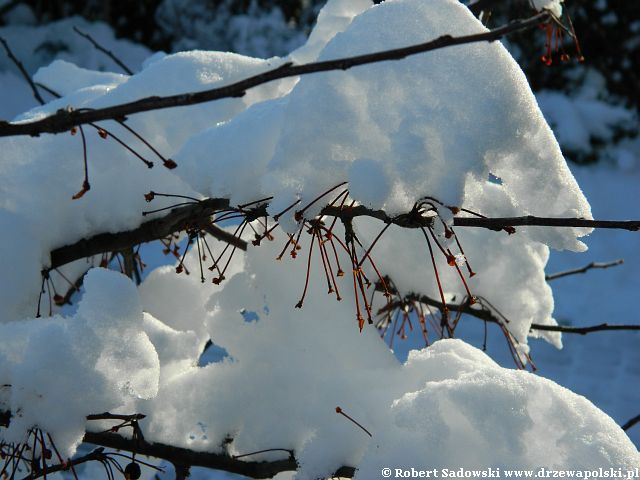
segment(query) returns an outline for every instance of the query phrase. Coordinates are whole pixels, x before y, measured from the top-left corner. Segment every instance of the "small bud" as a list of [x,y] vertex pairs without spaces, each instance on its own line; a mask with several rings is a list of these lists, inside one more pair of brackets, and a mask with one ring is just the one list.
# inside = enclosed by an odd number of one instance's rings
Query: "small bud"
[[76,200],[80,198],[87,192],[90,190],[90,185],[88,181],[84,179],[83,185],[81,190],[72,196],[72,200]]
[[146,202],[151,202],[155,197],[155,192],[153,191],[151,191],[146,194],[144,194],[144,199],[145,197]]
[[64,305],[65,302],[63,297],[59,294],[55,294],[53,298],[55,305],[60,306]]
[[179,274],[183,272],[183,270],[184,270],[182,265],[178,265],[176,268],[176,273]]
[[98,128],[98,134],[102,139],[106,139],[108,135],[106,131],[105,130],[100,128],[99,130]]
[[164,166],[168,169],[174,169],[177,167],[177,163],[173,160],[172,159],[168,159],[163,162]]
[[77,133],[77,127],[72,127],[70,131],[71,135],[76,135]]
[[139,464],[135,462],[131,462],[125,467],[124,471],[125,479],[128,480],[138,480],[141,476],[141,470]]
[[335,410],[337,414],[341,414],[342,412],[342,411],[341,407],[337,406],[335,409]]

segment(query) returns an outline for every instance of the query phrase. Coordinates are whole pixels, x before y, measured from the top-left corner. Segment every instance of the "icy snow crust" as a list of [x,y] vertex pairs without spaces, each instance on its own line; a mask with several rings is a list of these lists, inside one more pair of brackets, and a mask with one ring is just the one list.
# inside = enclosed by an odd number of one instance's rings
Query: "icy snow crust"
[[[582,398],[537,376],[500,368],[481,352],[459,341],[442,341],[399,364],[370,327],[359,333],[354,321],[353,292],[344,284],[342,303],[326,297],[319,257],[312,258],[312,285],[302,310],[292,309],[304,283],[304,267],[275,263],[284,232],[234,262],[222,287],[201,286],[197,278],[177,276],[170,267],[156,270],[138,292],[123,276],[102,270],[91,270],[85,281],[86,292],[75,316],[33,320],[42,270],[52,249],[93,234],[131,229],[143,222],[144,194],[150,190],[198,196],[224,196],[239,204],[274,194],[272,212],[299,198],[304,202],[348,179],[353,200],[392,213],[405,212],[425,194],[490,215],[590,216],[589,207],[574,180],[520,70],[499,43],[450,48],[407,60],[267,84],[237,99],[130,116],[128,123],[180,166],[171,172],[158,165],[151,171],[110,139],[104,140],[87,127],[91,189],[81,200],[71,201],[82,180],[80,139],[69,135],[3,139],[0,191],[0,224],[4,236],[0,267],[5,277],[0,294],[0,386],[0,409],[15,412],[10,428],[0,430],[0,440],[19,441],[33,424],[51,432],[64,455],[71,455],[83,436],[86,415],[107,410],[148,413],[143,426],[146,439],[201,450],[219,451],[226,437],[235,439],[227,448],[233,455],[273,447],[294,449],[301,464],[300,479],[328,475],[341,465],[358,465],[358,478],[370,478],[387,461],[415,465],[552,467],[593,466],[632,467],[640,461],[637,451],[613,421]],[[280,65],[285,59],[260,60],[227,53],[195,51],[149,58],[141,72],[131,76],[84,70],[61,60],[39,71],[35,79],[65,96],[18,118],[24,122],[63,108],[98,108],[152,95],[165,95],[220,86]],[[470,286],[475,293],[486,297],[510,319],[509,328],[523,354],[531,322],[552,323],[553,298],[543,276],[549,247],[582,250],[581,229],[522,229],[515,236],[479,230],[458,233],[477,274]],[[327,59],[419,43],[447,33],[468,34],[484,29],[457,0],[397,0],[367,9],[368,2],[331,1],[309,46],[292,53],[292,60]],[[423,240],[411,232],[391,228],[373,252],[382,270],[391,275],[401,290],[437,295]],[[209,337],[230,354],[224,361],[197,368],[198,356]],[[440,266],[448,299],[465,294],[452,268]],[[356,221],[359,236],[366,242],[382,227],[378,222]],[[334,411],[338,404],[374,433],[373,440]],[[297,227],[291,216],[281,221],[288,231]],[[113,121],[102,125],[125,137]],[[502,180],[500,185],[486,181],[490,173]],[[249,312],[257,321],[246,321],[241,312]],[[79,262],[63,270],[80,272]],[[546,336],[559,346],[559,335]],[[55,365],[55,375],[42,365]],[[154,200],[153,209],[167,205]]]

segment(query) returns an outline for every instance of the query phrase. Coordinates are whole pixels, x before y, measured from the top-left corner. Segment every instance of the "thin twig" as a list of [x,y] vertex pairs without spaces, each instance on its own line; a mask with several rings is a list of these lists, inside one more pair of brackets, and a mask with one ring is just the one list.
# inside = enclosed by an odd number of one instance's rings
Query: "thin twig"
[[613,260],[615,261],[605,262],[592,262],[580,268],[564,271],[546,275],[545,278],[546,281],[550,281],[567,276],[585,273],[592,269],[604,269],[620,265],[624,263],[624,259]]
[[78,111],[71,109],[62,109],[47,117],[35,121],[16,124],[0,120],[0,136],[30,135],[36,136],[42,133],[61,133],[70,130],[73,126],[115,118],[123,118],[129,115],[154,110],[198,104],[226,98],[235,98],[244,96],[249,89],[275,80],[320,72],[349,69],[358,66],[386,61],[401,60],[407,57],[452,46],[481,42],[493,42],[511,33],[531,28],[550,19],[550,15],[546,10],[527,19],[516,21],[492,30],[480,33],[455,37],[448,34],[424,43],[362,55],[297,65],[285,63],[278,67],[233,83],[228,85],[198,92],[187,92],[180,94],[162,97],[158,96],[146,97],[132,102],[99,109]]
[[565,333],[570,333],[583,335],[594,332],[601,331],[640,331],[640,325],[621,324],[617,324],[601,323],[603,324],[581,327],[576,327],[560,325],[550,325],[532,324],[530,329],[541,331],[553,331]]
[[640,414],[632,418],[623,425],[622,424],[622,429],[626,431],[633,427],[635,425],[639,423],[640,423]]
[[40,104],[40,105],[44,105],[45,103],[31,77],[26,70],[22,62],[17,59],[13,53],[5,39],[2,37],[0,37],[0,42],[3,46],[9,58],[16,66],[25,80],[29,85],[32,91],[35,98]]
[[104,53],[116,63],[123,70],[129,75],[134,75],[133,71],[131,70],[109,50],[103,47],[98,43],[94,40],[92,36],[82,31],[75,26],[74,25],[73,29],[76,33],[86,39],[98,50]]
[[81,457],[75,459],[69,460],[66,462],[54,465],[48,465],[46,470],[35,471],[25,476],[22,480],[34,480],[56,472],[69,470],[73,466],[82,464],[91,461],[101,461],[105,460],[104,447],[99,447],[90,453]]

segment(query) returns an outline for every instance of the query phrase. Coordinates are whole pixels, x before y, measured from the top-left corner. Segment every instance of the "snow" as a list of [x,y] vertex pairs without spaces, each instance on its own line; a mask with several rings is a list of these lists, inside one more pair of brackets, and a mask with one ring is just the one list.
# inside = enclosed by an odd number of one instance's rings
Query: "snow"
[[537,94],[537,98],[545,117],[553,127],[557,138],[565,148],[571,151],[586,153],[592,149],[592,142],[609,142],[613,139],[617,132],[637,122],[636,116],[628,109],[586,96],[582,96],[570,98],[558,92],[542,91]]
[[538,11],[547,10],[551,12],[555,17],[560,18],[562,15],[562,6],[563,0],[531,0],[533,7]]
[[45,319],[29,319],[0,325],[0,356],[3,360],[0,384],[12,386],[0,399],[0,409],[13,411],[10,426],[2,431],[2,440],[23,442],[30,427],[37,426],[52,435],[63,458],[72,457],[85,432],[86,415],[117,409],[129,398],[151,398],[157,394],[160,365],[155,349],[143,329],[143,314],[134,285],[123,275],[102,269],[92,269],[85,278],[86,292],[79,304],[77,315],[68,318],[57,316]]
[[[585,399],[540,376],[501,367],[477,349],[459,340],[443,340],[409,354],[406,362],[397,361],[371,325],[359,332],[351,273],[338,280],[342,301],[327,297],[322,259],[304,234],[297,260],[274,261],[290,233],[301,227],[293,212],[283,217],[273,239],[234,257],[222,286],[200,283],[199,275],[175,275],[175,265],[153,271],[138,289],[124,276],[98,268],[89,270],[77,311],[44,319],[33,318],[50,250],[94,234],[134,228],[146,219],[139,213],[150,208],[143,195],[151,190],[197,197],[224,196],[236,205],[273,195],[269,210],[273,213],[300,199],[301,207],[341,182],[349,181],[349,200],[394,214],[405,212],[426,196],[490,216],[540,215],[590,217],[591,212],[519,67],[499,43],[459,46],[400,61],[273,82],[239,98],[130,116],[127,123],[179,166],[168,171],[144,145],[113,121],[99,124],[111,132],[105,139],[85,127],[91,188],[79,201],[70,199],[82,183],[82,144],[78,134],[0,139],[4,161],[0,168],[0,224],[4,237],[0,260],[0,386],[0,409],[14,412],[9,428],[0,430],[2,441],[21,441],[34,424],[51,433],[64,457],[73,455],[87,427],[85,415],[106,410],[148,414],[142,425],[146,439],[197,450],[240,454],[274,447],[294,450],[301,466],[296,478],[327,476],[342,465],[358,466],[358,478],[376,478],[382,466],[566,468],[630,468],[640,463],[640,454],[612,419]],[[459,35],[485,31],[464,6],[453,0],[397,0],[371,7],[368,1],[332,0],[323,11],[308,44],[287,57],[263,60],[231,53],[195,51],[149,57],[135,76],[103,71],[100,65],[75,62],[75,56],[93,58],[86,47],[39,70],[34,79],[57,90],[63,97],[16,117],[20,122],[40,118],[60,108],[98,108],[152,95],[167,95],[221,86],[293,61],[336,58],[422,42],[452,31]],[[555,324],[554,299],[544,275],[551,248],[581,251],[587,229],[518,228],[514,235],[477,229],[455,231],[477,276],[466,279],[474,295],[485,298],[510,320],[507,326],[524,361],[531,323]],[[423,233],[393,226],[371,251],[379,269],[392,277],[400,292],[439,296]],[[544,111],[557,125],[560,140],[584,149],[590,137],[609,141],[615,126],[630,118],[627,111],[592,97],[558,103],[551,91],[538,96]],[[460,302],[467,292],[456,271],[439,254],[436,260],[447,302]],[[465,261],[445,232],[454,214],[434,200],[434,239],[454,251],[456,265]],[[630,139],[607,151],[628,172],[636,171],[637,141]],[[378,220],[356,219],[353,227],[366,248],[383,226]],[[151,170],[112,139],[114,133],[157,164]],[[6,26],[8,34],[32,35],[35,45],[49,30]],[[228,354],[210,364],[202,354],[208,339]],[[590,299],[569,309],[576,320],[592,319]],[[342,190],[335,190],[303,213],[310,219]],[[338,405],[373,433],[372,438],[335,411]],[[301,310],[294,308],[305,286],[308,254],[311,282]],[[200,267],[194,248],[185,261],[192,273]],[[77,274],[89,266],[81,260],[63,270]],[[541,335],[556,347],[563,345],[559,333]],[[638,376],[633,362],[626,362],[624,379]],[[559,2],[535,2],[536,8],[559,9]],[[267,453],[256,459],[281,459],[281,453]],[[154,200],[153,209],[169,205],[171,200]],[[594,121],[595,113],[607,116],[603,123]],[[339,251],[342,264],[349,266],[347,255]],[[567,118],[581,122],[566,128]],[[345,234],[338,224],[336,239]]]
[[[249,250],[244,270],[228,280],[209,301],[207,326],[214,342],[225,346],[231,358],[199,368],[194,367],[164,383],[155,399],[138,403],[132,410],[150,412],[145,436],[201,451],[220,451],[224,438],[231,436],[234,442],[225,446],[230,455],[277,447],[294,449],[302,467],[297,478],[318,478],[343,465],[360,465],[359,478],[371,478],[373,471],[389,464],[413,465],[533,468],[574,468],[580,466],[633,466],[640,458],[633,445],[614,422],[587,401],[552,382],[532,374],[499,367],[479,350],[457,340],[440,341],[425,350],[412,352],[404,365],[398,364],[371,328],[360,334],[346,321],[353,306],[348,289],[342,302],[326,302],[324,292],[312,289],[301,311],[280,300],[300,290],[305,271],[284,265],[276,283],[264,274],[273,270],[272,259],[280,248],[277,241],[260,246],[268,251]],[[373,439],[333,411],[338,405],[373,433]],[[240,312],[255,312],[259,320],[248,323]],[[319,281],[320,259],[313,262],[314,281]],[[255,460],[281,458],[277,452],[256,456]],[[171,288],[167,285],[154,292],[156,297],[166,296]]]

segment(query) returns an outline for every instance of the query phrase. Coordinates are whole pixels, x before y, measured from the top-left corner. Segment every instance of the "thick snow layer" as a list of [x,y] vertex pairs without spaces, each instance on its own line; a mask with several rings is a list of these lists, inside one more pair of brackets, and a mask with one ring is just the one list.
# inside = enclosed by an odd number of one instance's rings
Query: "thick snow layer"
[[631,111],[619,106],[612,105],[601,100],[581,97],[573,98],[568,97],[560,92],[548,91],[541,91],[536,96],[546,118],[552,126],[557,137],[562,146],[569,150],[586,153],[592,149],[592,141],[610,142],[616,133],[616,129],[628,127],[638,121],[635,114]]
[[[233,188],[240,199],[259,185],[262,196],[275,195],[272,212],[300,197],[303,204],[343,180],[354,179],[356,184],[379,183],[381,173],[390,188],[361,201],[394,212],[407,212],[416,200],[427,195],[454,206],[463,203],[465,186],[484,181],[490,172],[502,179],[507,199],[522,214],[589,217],[589,208],[571,174],[519,67],[500,44],[475,44],[438,51],[392,64],[385,63],[301,78],[289,95],[228,122],[219,133],[216,128],[190,141],[177,156],[183,165],[199,164],[202,152],[213,149],[228,132],[247,132],[243,135],[231,133],[224,147],[231,152],[228,156],[217,147],[218,162],[196,169],[183,169],[183,177],[205,195],[217,196],[221,184],[237,185],[237,177],[254,171],[246,159],[237,169],[236,157],[255,158],[256,173],[267,171],[260,182],[247,182],[243,188]],[[345,31],[336,35],[318,57],[323,60],[420,43],[455,30],[457,34],[477,33],[485,30],[458,1],[441,0],[437,2],[397,1],[379,5],[356,17]],[[574,238],[584,232],[573,229],[537,229],[528,235],[558,248],[583,249],[583,245]],[[369,169],[350,169],[352,164],[363,159],[377,160],[369,178]],[[213,180],[206,185],[202,173]],[[308,210],[310,216],[323,206]]]
[[[441,469],[477,468],[572,469],[620,468],[630,471],[639,462],[640,455],[615,423],[585,399],[547,380],[527,372],[502,369],[481,352],[459,341],[438,341],[431,348],[411,354],[404,369],[419,368],[430,378],[421,389],[404,394],[393,402],[390,413],[384,417],[380,435],[372,440],[355,478],[361,479],[374,478],[381,468],[393,465],[409,466],[420,465]],[[518,430],[517,438],[511,434]]]
[[63,458],[73,455],[85,432],[86,415],[117,409],[131,397],[150,398],[157,394],[159,382],[160,364],[153,345],[144,331],[143,314],[135,287],[125,276],[102,269],[94,269],[89,272],[84,281],[86,292],[79,305],[77,314],[70,318],[56,317],[0,324],[0,357],[2,364],[0,383],[4,390],[0,400],[0,410],[10,410],[13,414],[9,428],[0,430],[0,441],[25,441],[27,429],[36,426],[52,435]]
[[[361,334],[345,319],[352,315],[351,292],[345,288],[343,302],[326,302],[323,290],[310,289],[302,311],[281,300],[294,293],[300,295],[305,271],[282,264],[278,283],[266,275],[274,269],[271,258],[278,253],[279,241],[263,245],[269,255],[254,249],[248,253],[244,270],[228,280],[220,293],[214,293],[206,306],[208,313],[207,327],[214,342],[227,350],[231,358],[199,368],[191,367],[162,383],[157,398],[137,402],[131,409],[150,413],[145,423],[145,437],[194,449],[220,451],[226,437],[234,438],[225,448],[233,455],[275,447],[293,449],[302,466],[298,478],[318,478],[343,465],[360,465],[359,478],[372,478],[372,473],[384,465],[415,465],[522,468],[595,466],[630,467],[640,460],[637,451],[617,425],[585,399],[537,375],[500,368],[482,352],[459,341],[440,341],[425,350],[412,352],[406,364],[398,364],[370,327]],[[373,433],[373,438],[334,412],[338,405]],[[149,291],[156,297],[168,296],[173,289],[169,282],[173,276]],[[321,281],[319,258],[312,262],[312,281]],[[269,453],[255,459],[276,459],[279,454]]]

